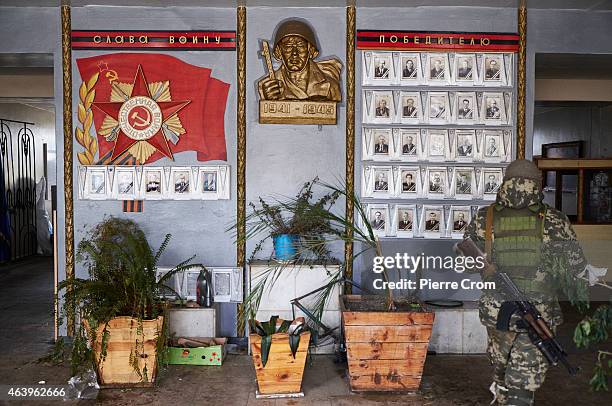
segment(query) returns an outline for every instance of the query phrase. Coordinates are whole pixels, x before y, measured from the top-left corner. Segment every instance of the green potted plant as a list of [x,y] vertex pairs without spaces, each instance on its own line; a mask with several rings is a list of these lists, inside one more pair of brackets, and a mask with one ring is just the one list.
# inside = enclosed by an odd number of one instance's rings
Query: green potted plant
[[[242,329],[248,319],[255,318],[262,296],[266,290],[273,290],[276,282],[281,274],[289,269],[296,269],[311,261],[326,263],[334,262],[323,234],[330,228],[327,220],[318,213],[322,211],[330,211],[340,195],[338,192],[332,191],[315,198],[313,192],[313,186],[319,182],[318,177],[308,182],[304,183],[295,197],[275,200],[272,204],[260,197],[258,205],[250,203],[250,211],[246,218],[246,231],[244,239],[258,241],[250,257],[250,262],[261,252],[265,243],[271,239],[274,245],[275,258],[270,254],[270,267],[265,271],[253,277],[250,291],[244,301],[238,324]],[[321,314],[329,291],[324,291],[317,302],[316,314]],[[239,225],[235,224],[227,230],[236,230]],[[330,275],[331,280],[335,280],[340,274]]]
[[[340,298],[344,336],[346,343],[349,372],[349,383],[353,391],[413,391],[419,388],[435,314],[427,310],[414,295],[396,299],[386,283],[386,295],[345,295]],[[383,256],[381,245],[371,225],[365,208],[354,193],[347,193],[346,188],[317,182],[328,193],[332,193],[352,202],[355,209],[355,218],[347,218],[344,213],[336,213],[331,210],[323,209],[311,214],[320,217],[315,221],[327,225],[327,229],[322,232],[323,239],[328,243],[335,241],[358,243],[361,248],[347,261],[351,261],[367,252],[374,251],[376,256]],[[388,270],[383,268],[382,276],[385,281],[389,281]],[[320,242],[310,241],[315,245],[309,248],[315,249]]]
[[279,319],[278,316],[272,316],[269,321],[260,322],[253,319],[249,320],[251,352],[260,394],[265,395],[292,394],[300,393],[303,376],[311,334],[306,326],[304,318],[300,317],[292,321]]
[[59,286],[60,291],[64,291],[63,314],[77,314],[81,321],[77,326],[72,349],[71,364],[73,374],[81,373],[93,367],[97,369],[99,382],[104,385],[127,385],[131,384],[150,385],[154,382],[166,341],[164,315],[165,303],[159,299],[162,289],[169,289],[165,284],[173,274],[199,265],[190,264],[193,257],[180,263],[158,280],[156,276],[156,266],[161,255],[168,245],[171,237],[168,233],[159,248],[155,253],[148,243],[144,233],[137,224],[130,220],[109,217],[93,228],[78,245],[76,260],[83,263],[88,272],[88,278],[74,278],[63,281]]

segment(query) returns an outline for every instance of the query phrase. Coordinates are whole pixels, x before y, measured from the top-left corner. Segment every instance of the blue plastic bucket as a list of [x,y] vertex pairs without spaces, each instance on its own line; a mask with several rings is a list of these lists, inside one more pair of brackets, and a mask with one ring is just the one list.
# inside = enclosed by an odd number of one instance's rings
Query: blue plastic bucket
[[298,236],[294,235],[286,234],[282,234],[273,236],[273,242],[275,254],[276,259],[280,261],[289,261],[295,259],[297,253],[296,244],[298,240]]

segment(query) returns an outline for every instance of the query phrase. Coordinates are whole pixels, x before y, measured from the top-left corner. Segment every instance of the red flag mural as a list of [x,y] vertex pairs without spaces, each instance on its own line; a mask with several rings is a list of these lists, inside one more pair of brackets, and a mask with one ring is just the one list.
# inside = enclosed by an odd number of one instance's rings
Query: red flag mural
[[92,111],[99,149],[99,163],[112,163],[118,159],[134,158],[141,164],[153,162],[163,157],[173,158],[173,154],[184,151],[196,151],[198,161],[227,160],[224,129],[224,117],[229,88],[229,84],[211,77],[211,69],[190,65],[174,57],[161,54],[115,53],[85,58],[78,58],[76,62],[83,82],[80,90],[79,121],[86,121],[88,106]]

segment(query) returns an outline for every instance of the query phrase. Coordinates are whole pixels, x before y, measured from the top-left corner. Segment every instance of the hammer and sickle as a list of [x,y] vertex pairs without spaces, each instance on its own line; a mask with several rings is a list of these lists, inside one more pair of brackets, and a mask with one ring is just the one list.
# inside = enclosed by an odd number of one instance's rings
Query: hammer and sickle
[[133,127],[144,128],[148,127],[151,123],[151,113],[146,109],[144,109],[148,117],[144,118],[140,117],[139,113],[136,111],[133,112],[131,116],[132,119],[135,120],[134,125],[135,126]]
[[112,70],[108,70],[105,74],[105,78],[106,76],[109,80],[109,83],[113,84],[112,83],[112,82],[117,80],[118,79],[118,75],[116,71]]

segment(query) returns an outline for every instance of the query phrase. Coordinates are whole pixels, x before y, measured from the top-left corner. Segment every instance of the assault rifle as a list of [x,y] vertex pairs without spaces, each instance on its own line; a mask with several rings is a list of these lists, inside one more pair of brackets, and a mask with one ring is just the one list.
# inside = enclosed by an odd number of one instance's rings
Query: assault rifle
[[551,365],[556,366],[560,361],[572,376],[578,372],[578,368],[571,365],[567,360],[567,353],[556,340],[552,331],[535,306],[530,302],[506,273],[502,272],[495,272],[495,265],[490,263],[478,246],[468,237],[456,245],[457,249],[466,256],[475,258],[479,256],[485,259],[484,269],[485,273],[493,276],[502,286],[503,291],[510,296],[510,301],[504,301],[498,314],[496,328],[501,331],[509,331],[510,321],[513,315],[517,314],[520,318],[515,324],[520,329],[526,329],[531,342],[537,347]]

